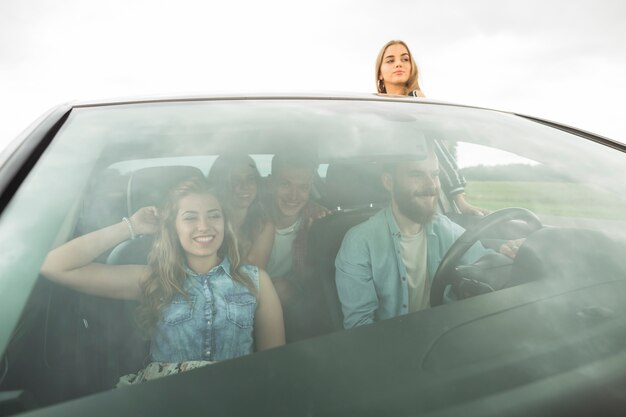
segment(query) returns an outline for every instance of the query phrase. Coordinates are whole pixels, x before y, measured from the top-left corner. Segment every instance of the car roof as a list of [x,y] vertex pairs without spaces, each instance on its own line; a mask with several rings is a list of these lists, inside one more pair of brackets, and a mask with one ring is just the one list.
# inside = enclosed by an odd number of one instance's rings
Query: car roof
[[235,94],[222,93],[170,94],[161,94],[87,100],[78,100],[63,104],[76,108],[100,107],[133,104],[180,102],[207,101],[284,100],[336,100],[359,101],[399,102],[414,102],[477,109],[491,111],[518,116],[592,140],[626,153],[626,145],[618,141],[575,127],[543,118],[515,112],[474,105],[457,103],[421,97],[389,95],[376,93],[340,92],[334,92],[273,92],[239,93]]
[[73,107],[89,107],[139,103],[169,102],[180,101],[199,101],[222,100],[342,100],[365,101],[407,101],[424,102],[434,104],[439,104],[452,105],[462,107],[478,107],[431,99],[408,96],[391,96],[372,93],[328,92],[306,92],[264,93],[260,92],[245,94],[208,93],[169,95],[151,95],[75,101],[70,103]]

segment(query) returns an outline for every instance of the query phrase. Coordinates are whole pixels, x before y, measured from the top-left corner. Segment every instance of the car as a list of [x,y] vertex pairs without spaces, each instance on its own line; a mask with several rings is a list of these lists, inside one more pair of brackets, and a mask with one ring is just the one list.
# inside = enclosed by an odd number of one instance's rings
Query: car
[[[193,96],[83,102],[62,105],[42,117],[0,156],[0,415],[42,416],[92,415],[277,416],[374,416],[389,415],[475,416],[542,415],[624,415],[626,404],[626,145],[597,135],[531,116],[417,98],[358,94],[293,94],[289,95]],[[83,294],[42,277],[40,269],[50,250],[71,239],[117,222],[142,206],[161,204],[165,190],[192,173],[206,176],[219,154],[237,152],[252,156],[264,181],[268,181],[273,154],[298,151],[314,155],[319,163],[310,197],[329,213],[313,222],[308,237],[306,280],[314,306],[305,322],[288,324],[289,344],[129,387],[114,388],[119,376],[139,370],[146,363],[146,343],[135,327],[135,303]],[[431,287],[431,308],[347,330],[343,328],[343,312],[335,283],[335,258],[346,232],[389,204],[389,197],[379,178],[384,164],[423,151],[433,139],[447,143],[467,181],[465,192],[468,202],[492,212],[486,216],[464,213],[442,192],[437,211],[467,229],[443,258]],[[100,263],[144,263],[150,240],[134,239],[99,258]],[[496,253],[504,241],[525,239],[514,260],[500,255],[465,265],[462,254],[478,241]],[[447,303],[443,293],[453,287],[458,299]]]

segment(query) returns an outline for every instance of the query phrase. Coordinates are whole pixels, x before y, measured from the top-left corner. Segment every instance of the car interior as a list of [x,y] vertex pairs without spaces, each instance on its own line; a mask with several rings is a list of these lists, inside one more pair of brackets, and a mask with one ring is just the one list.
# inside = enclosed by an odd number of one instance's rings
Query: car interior
[[[134,321],[135,302],[114,300],[78,293],[40,278],[24,318],[5,356],[5,361],[10,360],[10,370],[2,385],[4,390],[27,387],[41,405],[112,388],[119,377],[142,368],[148,362],[148,345]],[[334,260],[345,233],[352,227],[366,220],[387,204],[390,198],[380,182],[380,165],[373,162],[339,160],[330,162],[324,179],[318,178],[315,193],[321,196],[317,202],[332,210],[332,214],[313,223],[309,237],[308,271],[306,295],[315,300],[316,310],[309,313],[316,318],[302,328],[286,329],[293,342],[343,329],[343,317],[334,280]],[[128,174],[116,175],[109,169],[105,169],[91,180],[76,222],[76,237],[115,222],[122,217],[129,216],[140,207],[161,204],[167,190],[186,177],[205,175],[198,167],[177,165],[141,168]],[[465,267],[465,282],[461,289],[466,296],[484,293],[480,282],[499,279],[503,268],[511,269],[512,262],[505,257],[494,254],[496,259]],[[146,264],[152,240],[148,235],[121,243],[99,261],[111,264]],[[525,237],[530,229],[525,222],[513,218],[493,236],[500,236],[492,246],[496,247],[507,238]],[[451,216],[467,225],[478,220],[472,216],[463,216],[453,212]],[[507,285],[490,282],[490,286],[501,288]]]
[[[112,388],[119,377],[142,368],[148,361],[148,342],[144,339],[135,322],[135,302],[115,300],[78,293],[40,278],[22,321],[22,332],[17,331],[5,356],[12,370],[2,382],[3,391],[26,386],[41,405]],[[352,227],[368,218],[389,203],[389,195],[380,182],[380,168],[377,163],[341,160],[329,163],[325,179],[317,178],[313,195],[319,195],[317,202],[331,210],[333,214],[314,222],[310,231],[308,262],[310,276],[305,278],[307,295],[315,300],[316,311],[309,313],[316,318],[302,328],[287,329],[291,342],[343,329],[343,318],[334,280],[334,260],[344,235]],[[135,212],[139,207],[162,204],[166,191],[185,178],[205,175],[200,168],[186,165],[167,165],[141,168],[122,175],[107,167],[92,177],[82,200],[73,235],[79,236],[101,228]],[[122,243],[100,258],[100,262],[112,264],[146,264],[152,240],[148,235]],[[36,374],[37,378],[28,378],[29,374]]]

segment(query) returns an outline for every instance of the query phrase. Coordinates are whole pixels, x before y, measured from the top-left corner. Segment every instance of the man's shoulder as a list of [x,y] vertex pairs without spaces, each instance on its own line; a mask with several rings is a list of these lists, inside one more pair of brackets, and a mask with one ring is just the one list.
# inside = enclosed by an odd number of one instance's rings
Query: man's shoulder
[[357,236],[367,236],[386,230],[388,230],[385,212],[384,208],[364,221],[350,228],[346,235]]
[[383,209],[366,220],[354,226],[348,230],[344,237],[336,260],[341,264],[342,260],[346,261],[350,259],[354,260],[354,257],[365,256],[365,254],[370,253],[377,248],[381,248],[392,247],[391,236],[387,223],[386,216]]

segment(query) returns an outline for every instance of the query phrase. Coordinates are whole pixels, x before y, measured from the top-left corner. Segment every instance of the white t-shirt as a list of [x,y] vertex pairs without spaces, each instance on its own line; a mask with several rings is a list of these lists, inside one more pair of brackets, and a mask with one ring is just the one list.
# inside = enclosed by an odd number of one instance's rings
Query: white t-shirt
[[409,294],[409,312],[416,311],[430,307],[430,283],[428,278],[427,265],[427,244],[425,232],[422,230],[416,235],[401,236],[400,243],[402,258],[406,269]]
[[293,260],[292,251],[292,247],[300,225],[301,221],[299,218],[293,225],[283,229],[276,229],[272,249],[266,270],[268,274],[272,279],[277,278],[288,278],[292,275],[291,273]]

